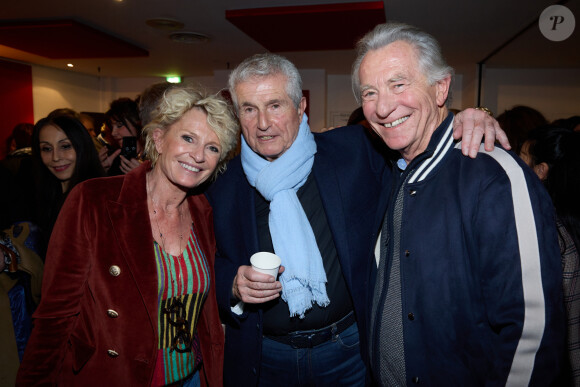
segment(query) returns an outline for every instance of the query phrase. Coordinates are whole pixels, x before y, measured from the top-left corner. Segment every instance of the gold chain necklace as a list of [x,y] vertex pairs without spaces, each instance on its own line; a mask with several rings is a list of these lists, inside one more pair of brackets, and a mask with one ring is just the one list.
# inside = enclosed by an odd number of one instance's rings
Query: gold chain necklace
[[[147,178],[146,183],[148,195],[151,199],[153,210],[154,218],[158,231],[161,242],[162,249],[168,254],[169,254],[165,248],[165,238],[158,221],[158,215],[156,207],[158,207],[157,203],[153,197],[152,192],[149,185],[149,178]],[[178,211],[180,219],[179,224],[179,253],[178,257],[183,256],[182,244],[183,240],[182,225],[182,221],[183,215],[180,207],[178,207]]]

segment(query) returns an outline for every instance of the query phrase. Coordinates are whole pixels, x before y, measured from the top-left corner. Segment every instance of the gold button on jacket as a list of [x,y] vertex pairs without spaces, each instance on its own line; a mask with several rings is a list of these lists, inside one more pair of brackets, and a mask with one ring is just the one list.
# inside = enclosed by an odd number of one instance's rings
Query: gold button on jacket
[[114,358],[120,356],[118,355],[120,354],[115,351],[110,349],[108,350],[107,351],[107,352],[109,356]]
[[109,269],[109,273],[113,276],[119,276],[121,272],[121,271],[120,267],[116,265],[111,265]]

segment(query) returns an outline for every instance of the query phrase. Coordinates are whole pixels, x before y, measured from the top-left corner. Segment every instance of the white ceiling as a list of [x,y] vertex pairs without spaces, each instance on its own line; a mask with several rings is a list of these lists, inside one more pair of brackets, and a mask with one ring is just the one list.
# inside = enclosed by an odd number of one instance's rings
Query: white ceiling
[[[75,68],[67,71],[110,77],[156,77],[177,74],[184,76],[197,76],[212,75],[214,70],[224,70],[233,67],[246,57],[266,50],[225,19],[225,10],[266,7],[357,2],[356,0],[318,0],[314,1],[268,0],[126,0],[119,2],[112,0],[13,0],[3,2],[0,8],[0,21],[26,19],[74,19],[148,50],[151,56],[144,58],[112,59],[90,59],[74,60]],[[552,1],[542,0],[391,0],[383,2],[387,19],[413,24],[431,33],[440,41],[448,61],[459,71],[471,68],[532,23]],[[521,68],[580,68],[580,0],[570,0],[564,3],[576,17],[576,30],[565,42],[552,42],[544,38],[535,24],[487,62],[487,66]],[[329,73],[349,73],[354,54],[353,50],[304,52],[282,53],[302,69],[314,68],[325,69]],[[168,39],[168,32],[154,29],[146,25],[145,20],[154,18],[171,18],[185,23],[184,30],[199,32],[211,36],[211,42],[203,44],[176,43]],[[67,70],[67,60],[52,60],[0,45],[0,57]],[[268,30],[264,34],[292,35],[294,31]],[[310,28],[297,24],[294,28]]]

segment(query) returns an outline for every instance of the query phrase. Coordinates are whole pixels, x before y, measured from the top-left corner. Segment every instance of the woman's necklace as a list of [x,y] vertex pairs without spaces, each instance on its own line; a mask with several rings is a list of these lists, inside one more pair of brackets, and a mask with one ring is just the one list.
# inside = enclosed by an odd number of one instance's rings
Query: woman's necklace
[[[169,254],[165,247],[165,238],[164,234],[161,229],[158,220],[159,215],[157,209],[158,205],[153,196],[149,184],[149,178],[146,182],[148,195],[151,199],[153,209],[154,219],[157,227],[162,248],[165,252]],[[180,207],[178,207],[179,219],[179,251],[178,258],[183,254],[182,246],[183,238],[183,234],[182,230],[183,230],[182,224],[183,215]]]

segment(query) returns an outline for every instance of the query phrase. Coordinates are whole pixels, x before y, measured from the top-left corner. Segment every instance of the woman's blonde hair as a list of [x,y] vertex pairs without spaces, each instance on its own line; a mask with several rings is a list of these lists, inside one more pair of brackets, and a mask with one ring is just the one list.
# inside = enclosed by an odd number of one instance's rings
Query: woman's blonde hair
[[151,120],[143,129],[143,135],[145,139],[145,151],[153,166],[156,165],[159,155],[154,142],[153,133],[155,129],[160,128],[165,132],[167,128],[181,119],[190,109],[199,109],[207,114],[207,122],[219,139],[221,150],[219,162],[213,177],[225,170],[229,155],[236,145],[239,138],[239,124],[233,113],[231,105],[221,96],[208,94],[201,88],[189,85],[176,85],[166,91],[159,100],[151,113]]

